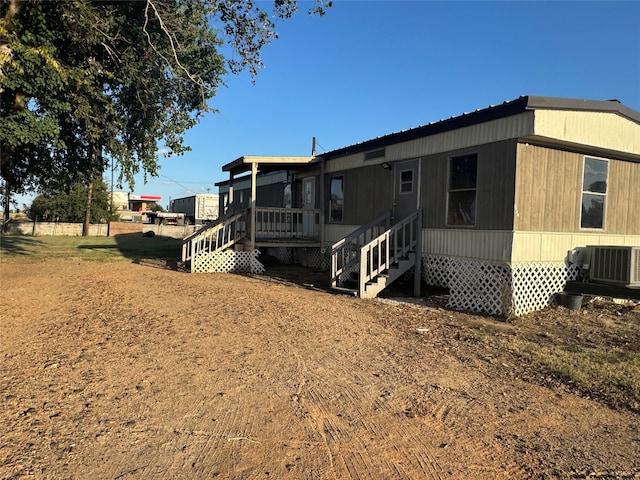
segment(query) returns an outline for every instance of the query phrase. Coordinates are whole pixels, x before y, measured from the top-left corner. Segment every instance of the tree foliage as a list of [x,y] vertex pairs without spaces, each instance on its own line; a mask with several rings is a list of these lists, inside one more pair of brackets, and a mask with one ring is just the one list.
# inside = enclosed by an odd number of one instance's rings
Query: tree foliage
[[[248,70],[254,77],[261,66],[260,54],[261,48],[276,37],[274,20],[289,18],[297,11],[297,0],[274,0],[267,11],[250,0],[155,0],[109,1],[76,0],[56,1],[28,0],[2,0],[0,9],[0,173],[5,183],[5,195],[43,189],[64,191],[77,182],[88,182],[106,168],[106,162],[113,159],[119,164],[119,183],[125,182],[132,186],[135,173],[156,175],[158,141],[171,155],[180,154],[188,149],[183,140],[184,132],[196,124],[203,113],[212,110],[207,104],[222,84],[224,75]],[[321,14],[332,3],[328,0],[316,0],[310,12]]]
[[[87,193],[87,186],[79,182],[75,182],[67,192],[61,192],[54,194],[41,194],[36,197],[26,212],[30,219],[40,221],[78,223],[84,222],[85,217]],[[91,223],[104,223],[111,220],[111,210],[110,193],[104,181],[98,180],[93,183],[91,218]]]

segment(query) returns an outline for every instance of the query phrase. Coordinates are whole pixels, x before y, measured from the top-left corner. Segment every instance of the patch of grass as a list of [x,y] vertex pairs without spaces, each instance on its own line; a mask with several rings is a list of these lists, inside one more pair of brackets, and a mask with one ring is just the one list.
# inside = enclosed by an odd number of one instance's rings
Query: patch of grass
[[550,342],[541,336],[540,341],[516,337],[507,339],[492,339],[493,346],[507,350],[520,361],[524,360],[529,363],[528,369],[538,373],[541,378],[550,377],[585,396],[597,399],[617,408],[628,408],[634,411],[640,411],[640,352],[609,345],[584,346],[578,342],[571,344],[561,344]]
[[549,373],[569,384],[574,386],[587,395],[602,398],[612,405],[628,407],[634,410],[640,410],[640,353],[629,352],[618,348],[578,348],[572,351],[556,346],[546,346],[542,348],[531,344],[530,349],[533,362]]
[[458,326],[455,338],[470,347],[480,346],[480,357],[502,370],[503,366],[523,379],[554,388],[561,386],[580,395],[591,398],[616,408],[625,408],[640,413],[640,308],[633,302],[622,303],[603,300],[594,300],[577,312],[573,312],[560,308],[550,308],[521,317],[509,323],[489,322],[477,316],[470,316],[468,321]]
[[162,259],[175,261],[180,260],[182,240],[168,237],[144,237],[140,234],[126,234],[113,237],[94,237],[48,236],[37,237],[25,236],[0,236],[0,258],[4,260],[14,258],[40,260],[59,258],[75,258],[94,261],[107,261],[151,259]]

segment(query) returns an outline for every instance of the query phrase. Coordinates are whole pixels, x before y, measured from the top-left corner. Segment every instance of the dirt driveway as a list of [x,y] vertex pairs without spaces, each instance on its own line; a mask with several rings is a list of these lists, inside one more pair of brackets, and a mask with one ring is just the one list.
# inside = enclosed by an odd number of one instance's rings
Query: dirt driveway
[[311,276],[306,288],[268,277],[252,278],[227,274],[196,275],[124,262],[99,263],[74,260],[23,261],[11,260],[0,263],[1,298],[0,361],[0,479],[28,478],[49,479],[351,479],[640,478],[640,415],[627,409],[614,410],[598,402],[577,396],[561,385],[542,386],[528,379],[516,363],[485,352],[482,345],[465,338],[468,325],[487,324],[495,336],[515,325],[438,308],[362,300],[327,293],[312,287]]

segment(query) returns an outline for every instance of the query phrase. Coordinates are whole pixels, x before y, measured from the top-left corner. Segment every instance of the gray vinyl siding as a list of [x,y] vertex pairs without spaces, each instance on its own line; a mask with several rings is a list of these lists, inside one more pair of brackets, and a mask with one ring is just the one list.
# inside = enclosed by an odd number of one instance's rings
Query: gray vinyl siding
[[363,225],[380,215],[391,210],[393,202],[394,174],[392,170],[385,170],[379,165],[375,165],[338,172],[328,173],[325,178],[325,194],[324,207],[328,207],[330,184],[331,178],[343,176],[344,203],[343,220],[342,224],[349,225]]
[[[479,230],[513,230],[513,211],[515,171],[516,140],[508,140],[474,147],[455,150],[421,157],[421,183],[420,187],[421,203],[424,213],[424,228],[469,228]],[[336,172],[327,173],[325,180],[325,209],[328,204],[328,198],[331,178],[343,175],[344,204],[343,225],[363,225],[380,215],[392,209],[394,194],[394,169],[385,169],[380,165],[373,165]],[[476,225],[472,227],[447,227],[446,222],[446,213],[448,193],[448,167],[449,157],[475,152],[478,156],[477,204]]]
[[[513,211],[515,173],[516,139],[498,142],[422,157],[421,196],[421,204],[424,214],[424,228],[457,228],[483,230],[513,230]],[[448,190],[448,164],[449,158],[470,153],[477,153],[477,159],[476,224],[472,227],[448,227],[446,223]]]
[[[257,206],[262,207],[284,207],[284,184],[279,183],[257,187]],[[240,197],[242,201],[238,208],[243,209],[249,208],[249,203],[251,195],[251,188],[243,188],[241,189],[234,189],[233,194],[235,202],[239,202]]]

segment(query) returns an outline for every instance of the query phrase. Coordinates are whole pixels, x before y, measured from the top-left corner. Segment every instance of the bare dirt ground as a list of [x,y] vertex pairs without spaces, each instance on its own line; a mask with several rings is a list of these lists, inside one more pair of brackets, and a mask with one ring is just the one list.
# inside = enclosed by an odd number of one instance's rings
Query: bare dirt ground
[[640,311],[601,310],[573,312],[560,308],[507,323],[481,316],[451,311],[434,304],[418,306],[352,298],[323,292],[313,272],[297,286],[280,275],[253,277],[225,274],[193,274],[125,262],[105,263],[55,259],[42,262],[7,260],[0,263],[0,478],[83,479],[343,479],[640,478],[640,415],[631,408],[613,408],[572,391],[571,387],[539,376],[506,351],[487,350],[487,344],[476,340],[478,330],[497,337],[526,335],[530,325],[551,334],[557,326],[622,321],[640,323]]

